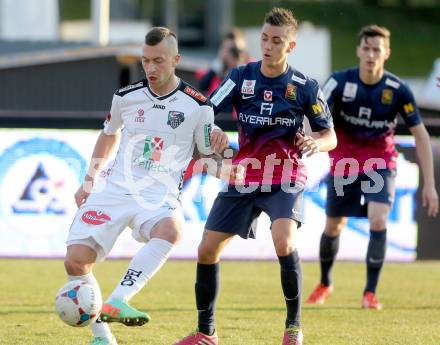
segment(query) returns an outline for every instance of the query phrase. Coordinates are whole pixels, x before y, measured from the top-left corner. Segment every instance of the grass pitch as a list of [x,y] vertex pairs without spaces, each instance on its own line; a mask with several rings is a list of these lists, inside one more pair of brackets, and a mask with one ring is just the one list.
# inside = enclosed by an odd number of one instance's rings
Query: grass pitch
[[[407,345],[440,345],[439,325],[440,315],[440,295],[439,290],[440,262],[423,262],[408,264],[385,264],[378,293],[385,310],[379,311],[361,310],[360,300],[364,282],[365,268],[362,263],[338,262],[334,270],[335,291],[325,306],[303,306],[303,325],[306,345],[380,345]],[[87,344],[90,338],[89,329],[75,328],[64,325],[54,312],[54,297],[57,290],[65,281],[62,260],[0,260],[0,345]],[[285,312],[279,278],[278,262],[223,262],[221,266],[221,290],[219,298],[217,317],[221,345],[281,345]],[[170,345],[196,326],[196,317],[193,288],[195,273],[195,263],[191,261],[170,261],[163,268],[132,302],[135,307],[149,312],[152,317],[151,322],[142,327],[130,328],[117,324],[110,325],[120,345],[146,344],[151,345]],[[108,295],[126,269],[127,261],[105,261],[95,267],[95,273],[101,284],[104,296]],[[304,299],[318,281],[318,263],[304,263]]]

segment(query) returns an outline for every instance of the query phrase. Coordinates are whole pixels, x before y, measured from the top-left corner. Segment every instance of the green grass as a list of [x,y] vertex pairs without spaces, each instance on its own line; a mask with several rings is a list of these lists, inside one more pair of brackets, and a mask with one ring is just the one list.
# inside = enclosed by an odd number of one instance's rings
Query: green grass
[[[410,345],[440,345],[438,326],[440,318],[440,302],[438,290],[438,278],[440,274],[440,262],[423,262],[408,264],[386,264],[378,293],[385,308],[381,312],[360,310],[360,299],[364,281],[364,264],[340,262],[336,265],[334,275],[336,286],[334,294],[325,306],[303,306],[303,319],[306,345],[373,345]],[[54,294],[65,281],[62,260],[0,260],[0,345],[88,344],[90,330],[66,327],[53,312]],[[284,308],[279,280],[278,264],[274,262],[223,262],[221,268],[222,286],[218,304],[217,318],[221,344],[228,345],[265,345],[280,344],[283,330]],[[188,261],[170,261],[132,302],[135,307],[148,311],[153,320],[141,328],[128,328],[119,324],[111,326],[120,345],[146,344],[151,345],[169,345],[192,329],[196,323],[193,288],[195,271],[195,263]],[[103,294],[107,296],[126,268],[127,261],[107,261],[96,266],[95,273],[102,286]],[[305,295],[310,292],[317,281],[318,273],[318,263],[304,263],[304,287]]]

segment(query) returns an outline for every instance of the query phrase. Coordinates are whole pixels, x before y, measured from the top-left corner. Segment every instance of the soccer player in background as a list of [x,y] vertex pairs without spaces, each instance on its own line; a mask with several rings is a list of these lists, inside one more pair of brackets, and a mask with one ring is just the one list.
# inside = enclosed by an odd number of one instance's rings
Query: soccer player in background
[[[307,77],[287,64],[287,56],[295,49],[297,21],[290,10],[275,7],[266,15],[261,35],[262,60],[234,68],[211,97],[215,114],[232,104],[237,109],[239,132],[239,151],[232,164],[244,166],[246,171],[243,185],[230,185],[218,195],[209,214],[202,240],[199,246],[195,291],[198,314],[198,329],[175,345],[219,344],[214,318],[219,282],[219,269],[220,253],[236,234],[245,239],[255,237],[255,221],[262,211],[269,215],[274,246],[280,265],[282,288],[287,309],[283,345],[303,345],[300,314],[301,306],[301,287],[302,277],[300,261],[296,247],[295,233],[303,221],[302,214],[303,192],[306,176],[301,158],[303,154],[311,155],[320,151],[327,151],[335,147],[336,139],[329,110],[316,81]],[[316,139],[304,135],[303,124],[305,115],[309,120],[312,130],[316,131]]]
[[359,67],[349,69],[333,73],[323,88],[323,92],[332,112],[339,145],[329,153],[331,160],[331,170],[327,182],[326,225],[321,238],[319,251],[321,271],[321,281],[309,297],[307,303],[322,304],[332,291],[331,271],[339,246],[339,237],[350,216],[368,217],[370,228],[370,236],[366,258],[367,280],[362,299],[362,308],[379,309],[383,308],[376,296],[376,289],[385,257],[387,220],[394,199],[397,152],[394,145],[394,131],[396,124],[396,115],[400,115],[415,139],[417,156],[423,177],[422,202],[427,211],[428,216],[436,216],[438,211],[438,198],[435,186],[430,138],[423,124],[412,93],[406,84],[383,68],[390,55],[390,33],[386,28],[375,25],[369,25],[360,30],[357,51]]
[[[101,321],[120,322],[128,326],[142,325],[150,319],[148,315],[131,307],[128,302],[163,265],[182,234],[183,218],[179,197],[181,179],[195,148],[202,154],[212,154],[210,135],[214,118],[213,110],[208,100],[201,94],[175,75],[175,69],[180,59],[176,35],[167,28],[157,27],[147,33],[143,47],[142,64],[146,79],[118,90],[114,95],[111,109],[95,147],[89,169],[84,182],[74,196],[79,209],[68,234],[65,267],[69,280],[82,280],[94,286],[99,293],[99,286],[92,272],[93,263],[102,261],[110,251],[118,237],[127,226],[131,226],[135,240],[146,243],[132,259],[126,272],[103,306],[100,320],[91,325],[93,334],[92,345],[113,345],[117,343],[107,324]],[[221,152],[226,146],[227,136],[220,131],[212,132],[217,151]],[[104,164],[119,142],[119,148],[115,160],[108,168],[103,169]],[[97,176],[101,170],[102,181]]]

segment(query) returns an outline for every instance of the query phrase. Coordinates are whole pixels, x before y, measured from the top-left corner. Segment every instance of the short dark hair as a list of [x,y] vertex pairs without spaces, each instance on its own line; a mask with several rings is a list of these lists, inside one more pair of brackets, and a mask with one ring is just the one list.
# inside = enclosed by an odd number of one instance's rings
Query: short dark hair
[[177,36],[174,32],[169,29],[165,27],[154,27],[146,34],[145,39],[145,44],[152,46],[154,46],[158,44],[164,40],[166,38],[170,36],[174,37],[177,42]]
[[276,26],[290,26],[293,30],[294,33],[296,33],[298,27],[298,23],[292,11],[288,9],[275,7],[265,15],[264,22],[271,25]]
[[358,44],[360,45],[362,42],[362,40],[372,37],[376,37],[378,36],[384,38],[388,45],[389,47],[390,43],[390,38],[391,34],[389,30],[385,27],[379,26],[375,24],[371,24],[373,25],[364,26],[360,31],[358,34]]

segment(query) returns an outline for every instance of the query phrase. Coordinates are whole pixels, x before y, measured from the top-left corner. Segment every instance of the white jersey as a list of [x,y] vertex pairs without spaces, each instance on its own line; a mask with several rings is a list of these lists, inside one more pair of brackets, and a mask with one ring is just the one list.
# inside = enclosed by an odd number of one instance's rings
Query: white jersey
[[140,197],[153,206],[165,201],[169,203],[178,199],[184,173],[192,156],[196,145],[199,152],[205,155],[213,154],[210,147],[210,133],[213,126],[214,118],[212,107],[206,97],[181,80],[175,90],[164,96],[156,96],[149,87],[146,79],[118,90],[114,95],[110,113],[104,124],[104,133],[110,135],[121,131],[121,140],[115,161],[100,175],[106,177],[107,187],[117,192]]

